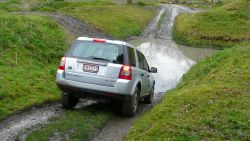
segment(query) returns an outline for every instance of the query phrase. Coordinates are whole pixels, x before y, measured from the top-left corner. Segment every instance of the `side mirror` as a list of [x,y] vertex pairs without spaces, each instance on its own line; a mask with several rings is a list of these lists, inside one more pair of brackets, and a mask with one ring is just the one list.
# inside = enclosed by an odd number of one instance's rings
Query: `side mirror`
[[152,67],[150,71],[152,73],[157,73],[157,68],[156,67]]

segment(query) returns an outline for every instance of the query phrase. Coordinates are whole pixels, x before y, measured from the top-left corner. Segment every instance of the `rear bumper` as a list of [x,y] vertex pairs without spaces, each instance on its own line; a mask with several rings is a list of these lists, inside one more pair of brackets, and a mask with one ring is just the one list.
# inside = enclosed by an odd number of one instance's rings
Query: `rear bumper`
[[133,82],[128,80],[122,80],[118,79],[115,86],[114,87],[99,85],[92,84],[74,81],[68,80],[64,78],[64,72],[60,70],[58,70],[56,78],[57,84],[59,88],[63,91],[70,92],[75,95],[75,96],[85,98],[83,97],[104,98],[113,98],[123,100],[125,100],[132,96],[133,92],[132,87],[133,89]]
[[109,100],[114,100],[127,101],[131,99],[131,96],[129,95],[124,95],[120,94],[110,93],[99,91],[87,89],[77,88],[79,87],[68,86],[60,84],[57,84],[57,85],[62,91],[67,92],[68,92],[76,97],[81,98],[90,98],[94,99]]

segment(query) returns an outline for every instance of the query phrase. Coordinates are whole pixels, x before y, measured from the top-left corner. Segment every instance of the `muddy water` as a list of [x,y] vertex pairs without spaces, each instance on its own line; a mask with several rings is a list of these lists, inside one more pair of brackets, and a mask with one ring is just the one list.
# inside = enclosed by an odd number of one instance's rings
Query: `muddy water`
[[155,89],[155,93],[164,92],[170,89],[175,87],[181,79],[181,78],[185,72],[186,73],[190,68],[193,65],[199,60],[205,57],[214,52],[214,50],[208,49],[192,48],[184,46],[177,45],[176,43],[171,40],[159,39],[155,38],[151,39],[145,38],[141,38],[136,40],[131,41],[132,44],[136,45],[139,50],[143,52],[143,53],[147,59],[150,66],[153,66],[158,68],[158,73],[154,74],[153,74],[155,78],[156,82]]
[[179,14],[185,13],[189,13],[198,12],[198,10],[188,8],[176,5],[162,5],[159,11],[159,14],[153,20],[145,30],[140,38],[130,41],[130,43],[136,46],[139,50],[143,52],[143,53],[147,59],[150,66],[158,67],[158,73],[154,75],[156,82],[155,93],[164,92],[176,86],[180,80],[184,73],[186,73],[192,65],[193,65],[199,60],[211,54],[216,51],[209,49],[205,49],[188,47],[176,44],[172,39],[172,31],[175,17]]

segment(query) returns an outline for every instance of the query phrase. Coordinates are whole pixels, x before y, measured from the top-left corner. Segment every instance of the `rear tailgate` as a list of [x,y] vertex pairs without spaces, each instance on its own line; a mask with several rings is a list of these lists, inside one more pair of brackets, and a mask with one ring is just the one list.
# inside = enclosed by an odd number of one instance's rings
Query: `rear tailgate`
[[[107,86],[111,86],[112,87],[116,85],[116,82],[118,78],[119,73],[121,66],[120,64],[107,63],[103,62],[96,62],[92,61],[73,58],[66,58],[65,78],[69,80],[75,81],[92,84]],[[84,66],[92,66],[98,68],[98,70],[92,71],[86,71],[86,69],[84,69]]]

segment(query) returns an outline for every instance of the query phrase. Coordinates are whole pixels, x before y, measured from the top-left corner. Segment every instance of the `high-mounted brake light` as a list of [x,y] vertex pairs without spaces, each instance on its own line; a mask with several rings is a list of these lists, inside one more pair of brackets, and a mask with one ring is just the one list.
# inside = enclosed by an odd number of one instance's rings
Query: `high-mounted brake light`
[[60,64],[58,68],[60,70],[65,70],[66,59],[67,58],[63,57],[62,56]]
[[130,66],[123,65],[120,70],[119,76],[118,77],[119,79],[132,80],[132,67]]
[[95,42],[103,43],[107,41],[103,39],[102,39],[93,39],[94,43]]

